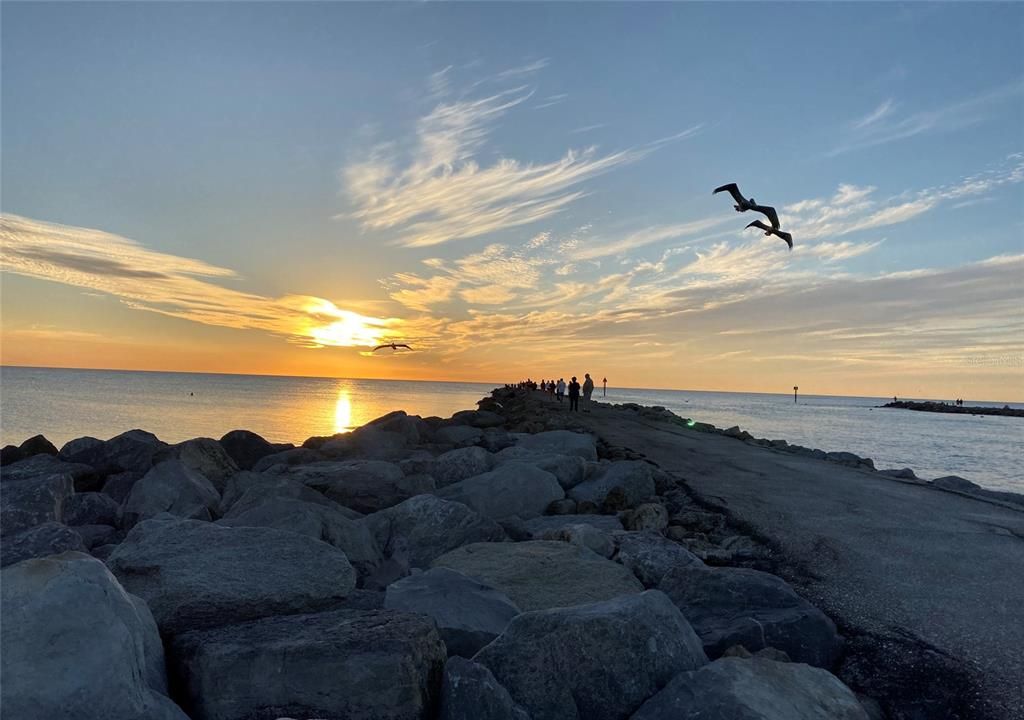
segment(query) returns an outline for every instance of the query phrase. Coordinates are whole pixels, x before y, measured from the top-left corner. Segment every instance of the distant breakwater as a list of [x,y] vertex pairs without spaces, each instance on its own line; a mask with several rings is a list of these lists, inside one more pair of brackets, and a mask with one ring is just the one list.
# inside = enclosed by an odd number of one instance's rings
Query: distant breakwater
[[896,401],[880,406],[882,408],[891,408],[927,412],[955,414],[1004,416],[1017,417],[1024,417],[1024,409],[1014,409],[1006,405],[1001,408],[995,407],[963,406],[953,405],[942,402],[927,401],[923,402],[907,401]]

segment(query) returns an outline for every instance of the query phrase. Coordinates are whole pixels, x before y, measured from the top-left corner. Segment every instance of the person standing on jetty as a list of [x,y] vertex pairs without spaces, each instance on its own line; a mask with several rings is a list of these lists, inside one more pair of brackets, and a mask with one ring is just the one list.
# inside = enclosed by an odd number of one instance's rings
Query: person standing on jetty
[[585,412],[591,412],[591,397],[594,390],[594,383],[589,374],[590,373],[585,373],[585,380],[582,386],[582,392],[584,401],[583,404],[583,408]]
[[580,391],[581,387],[577,380],[576,376],[572,376],[571,381],[568,387],[568,392],[570,404],[570,411],[579,411],[579,405]]
[[559,403],[562,403],[566,390],[566,385],[564,379],[560,378],[557,384],[556,389],[556,395],[558,399]]

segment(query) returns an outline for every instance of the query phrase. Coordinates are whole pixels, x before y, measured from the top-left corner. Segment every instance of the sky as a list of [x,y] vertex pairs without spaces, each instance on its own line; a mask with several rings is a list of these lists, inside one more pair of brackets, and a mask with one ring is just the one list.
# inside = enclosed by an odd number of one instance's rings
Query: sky
[[[1024,401],[1024,5],[1012,3],[603,3],[2,3],[2,163],[0,167],[0,360],[15,365],[502,382],[590,374],[620,386],[820,394]],[[711,191],[728,181],[777,212],[795,247],[745,226],[760,215],[734,212],[729,196]],[[383,341],[408,343],[413,350],[371,350]]]

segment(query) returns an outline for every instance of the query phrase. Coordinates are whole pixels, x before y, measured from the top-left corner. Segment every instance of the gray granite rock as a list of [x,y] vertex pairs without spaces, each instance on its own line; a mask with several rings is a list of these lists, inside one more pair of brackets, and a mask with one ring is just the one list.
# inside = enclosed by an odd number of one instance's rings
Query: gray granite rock
[[793,720],[868,720],[868,716],[852,691],[837,678],[826,671],[803,664],[784,663],[755,657],[750,659],[723,658],[693,671],[683,672],[633,714],[631,720]]
[[210,438],[195,438],[160,450],[154,456],[154,465],[166,459],[177,459],[185,466],[200,473],[212,483],[219,493],[223,491],[228,479],[239,471],[239,467],[219,442]]
[[361,578],[371,575],[382,562],[383,558],[379,547],[369,529],[363,522],[347,518],[340,512],[326,505],[308,502],[298,499],[278,497],[269,497],[261,504],[250,504],[244,501],[237,503],[217,524],[232,527],[267,527],[301,534],[327,543],[342,550]]
[[590,461],[597,461],[596,440],[593,435],[565,430],[554,430],[533,434],[516,434],[517,446],[528,449],[548,454],[575,455]]
[[494,470],[439,489],[437,493],[440,497],[465,504],[484,516],[497,519],[513,516],[526,519],[542,515],[553,501],[563,498],[564,493],[554,476],[533,466],[517,463],[509,463],[499,466]]
[[96,720],[187,720],[187,716],[168,697],[162,645],[153,619],[145,604],[124,591],[102,562],[80,553],[71,552],[43,559],[32,560],[4,569],[0,583],[4,629],[0,637],[0,658],[3,680],[0,691],[4,717],[13,720],[34,718]]
[[684,617],[664,594],[654,590],[584,605],[524,613],[513,620],[503,634],[477,654],[473,659],[487,668],[534,720],[563,720],[567,719],[612,720],[626,717],[679,673],[698,668],[708,662],[700,643]]
[[511,697],[508,692],[494,677],[486,667],[461,657],[453,656],[446,663],[440,703],[439,720],[530,720],[529,716]]
[[436,708],[445,659],[444,646],[432,621],[423,616],[384,610],[333,610],[319,613],[273,617],[217,628],[186,633],[175,638],[169,649],[169,666],[181,689],[179,698],[192,717],[208,720],[249,720],[255,718],[372,718],[376,720],[415,720],[432,717]]
[[69,497],[65,502],[63,516],[64,523],[70,526],[87,525],[106,525],[115,526],[119,524],[121,517],[121,509],[119,504],[107,494],[99,492],[89,492],[85,493],[77,493]]
[[585,548],[558,541],[529,541],[514,543],[480,543],[463,546],[434,560],[433,567],[447,567],[474,578],[503,592],[523,611],[583,604],[641,592],[643,587],[633,574],[619,564],[606,559]]
[[494,464],[494,455],[483,448],[473,446],[462,448],[458,448],[442,454],[431,462],[429,473],[434,477],[438,487],[443,487],[490,471]]
[[39,558],[70,551],[86,552],[87,548],[81,536],[71,528],[57,522],[47,522],[33,527],[16,534],[5,536],[0,544],[0,566],[5,567],[32,558]]
[[638,532],[621,532],[614,535],[617,546],[617,553],[613,558],[632,571],[645,587],[656,587],[668,571],[677,566],[696,564],[703,564],[701,560],[683,546],[666,538],[656,531],[649,530]]
[[236,430],[226,433],[218,442],[241,470],[251,470],[260,459],[275,452],[274,446],[258,434],[245,430]]
[[146,600],[162,633],[172,635],[189,630],[210,627],[272,615],[317,611],[349,595],[356,585],[356,573],[342,551],[326,543],[295,533],[268,528],[224,527],[212,523],[182,519],[166,514],[137,524],[106,562],[127,590]]
[[587,501],[601,507],[610,493],[617,488],[622,492],[627,507],[634,507],[642,503],[655,495],[655,486],[651,466],[647,463],[640,461],[617,461],[602,464],[591,477],[571,490],[568,496],[580,502]]
[[519,608],[503,593],[487,585],[448,568],[434,568],[402,579],[388,586],[383,606],[388,609],[427,615],[436,622],[449,654],[469,658],[503,632],[509,621],[520,613]]
[[505,539],[505,532],[496,522],[479,514],[464,504],[428,495],[418,495],[394,506],[365,517],[365,524],[369,527],[384,555],[409,568],[427,568],[433,560],[449,551],[467,544],[482,542],[499,542]]
[[675,567],[664,575],[658,587],[666,593],[685,615],[700,637],[709,656],[717,657],[730,646],[740,643],[752,652],[765,647],[774,647],[784,651],[795,661],[825,668],[831,667],[841,651],[842,642],[832,621],[819,610],[802,598],[782,579],[764,572],[741,568],[715,568],[693,563]]
[[434,490],[435,486],[433,479],[425,475],[405,475],[399,466],[393,463],[374,460],[349,460],[320,462],[302,465],[276,468],[277,474],[297,480],[323,493],[327,498],[362,513],[372,513],[397,504],[413,496]]
[[134,484],[123,508],[123,521],[128,528],[140,521],[165,512],[181,517],[208,520],[216,517],[220,500],[218,491],[202,474],[186,466],[178,460],[171,459],[156,465]]

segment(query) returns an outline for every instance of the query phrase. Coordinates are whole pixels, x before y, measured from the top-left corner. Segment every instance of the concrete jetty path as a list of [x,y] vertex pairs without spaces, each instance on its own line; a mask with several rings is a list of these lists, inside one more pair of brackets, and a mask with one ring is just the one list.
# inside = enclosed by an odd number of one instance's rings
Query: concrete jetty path
[[630,411],[595,405],[593,413],[580,413],[580,421],[609,443],[639,451],[666,470],[683,476],[702,501],[720,507],[751,533],[767,539],[780,557],[778,569],[810,600],[829,614],[849,639],[848,655],[839,673],[846,681],[887,698],[899,718],[977,718],[1007,720],[1024,718],[1024,512],[1009,507],[820,460],[754,446],[729,437],[696,432],[669,422],[652,421]]

